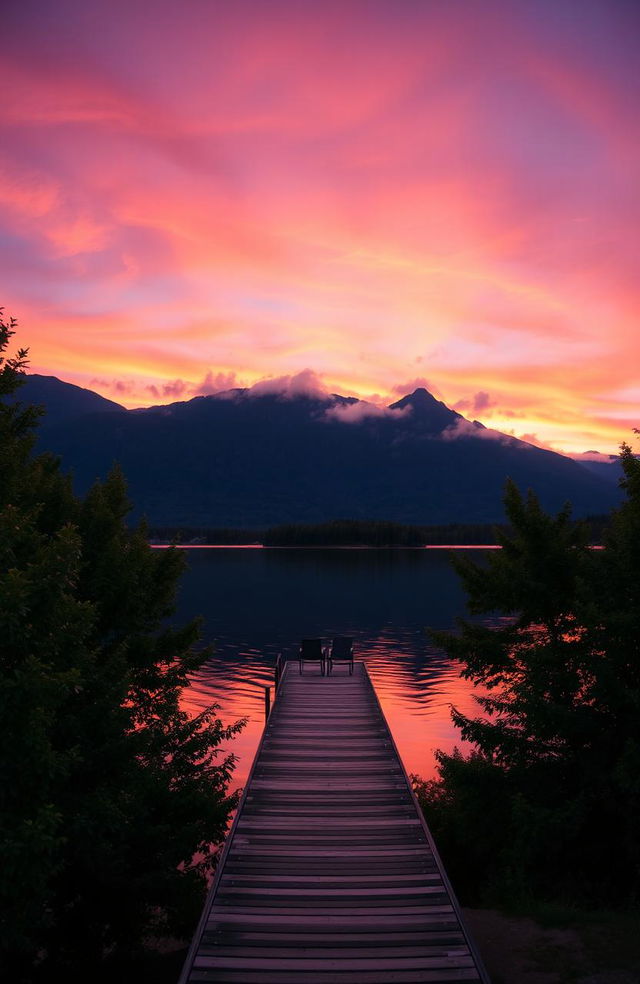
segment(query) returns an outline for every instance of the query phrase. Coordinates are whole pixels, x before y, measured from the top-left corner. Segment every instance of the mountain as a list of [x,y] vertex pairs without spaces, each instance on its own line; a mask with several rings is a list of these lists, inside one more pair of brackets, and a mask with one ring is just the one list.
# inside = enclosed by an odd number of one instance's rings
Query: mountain
[[587,451],[582,455],[575,456],[574,459],[581,467],[598,476],[609,484],[618,485],[624,474],[621,464],[620,459],[617,455],[610,455],[606,456],[601,454],[598,458],[594,457],[598,452]]
[[109,400],[92,391],[62,381],[55,377],[35,374],[29,374],[15,397],[22,402],[44,406],[47,412],[40,425],[46,428],[70,421],[81,416],[91,413],[115,411],[126,412],[125,408],[119,404]]
[[[78,388],[55,380],[53,413],[42,429],[39,445],[61,455],[64,467],[72,469],[76,490],[82,494],[97,476],[104,476],[114,461],[121,462],[137,515],[145,514],[154,525],[256,527],[291,522],[320,522],[336,518],[386,519],[407,523],[498,522],[503,518],[502,495],[507,475],[523,489],[533,487],[545,508],[555,510],[571,499],[576,516],[606,511],[619,500],[617,490],[570,459],[491,430],[452,411],[422,388],[386,408],[339,396],[300,396],[238,390],[158,407],[128,411],[91,393],[79,399]],[[39,402],[47,402],[42,383],[37,381]]]
[[[404,429],[425,434],[438,435],[448,428],[456,425],[465,420],[460,414],[449,409],[443,402],[439,401],[424,388],[418,388],[411,394],[404,397],[391,405],[389,410],[405,412]],[[478,428],[483,428],[482,424],[477,424]]]

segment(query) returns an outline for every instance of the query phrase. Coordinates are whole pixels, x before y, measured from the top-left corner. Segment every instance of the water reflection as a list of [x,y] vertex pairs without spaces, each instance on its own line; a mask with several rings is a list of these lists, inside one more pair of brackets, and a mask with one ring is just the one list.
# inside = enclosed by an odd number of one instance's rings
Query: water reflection
[[276,655],[294,658],[301,637],[353,636],[356,656],[365,660],[407,770],[428,777],[434,774],[434,750],[462,743],[450,720],[451,703],[464,711],[473,710],[472,686],[459,678],[459,668],[431,645],[424,627],[449,628],[464,611],[464,596],[447,554],[439,551],[301,550],[226,550],[190,550],[176,615],[179,620],[202,614],[204,641],[215,643],[215,654],[194,678],[184,703],[195,712],[213,701],[220,705],[222,717],[227,723],[246,716],[249,724],[231,745],[240,760],[235,778],[240,785],[246,778],[264,723],[264,687],[272,685]]

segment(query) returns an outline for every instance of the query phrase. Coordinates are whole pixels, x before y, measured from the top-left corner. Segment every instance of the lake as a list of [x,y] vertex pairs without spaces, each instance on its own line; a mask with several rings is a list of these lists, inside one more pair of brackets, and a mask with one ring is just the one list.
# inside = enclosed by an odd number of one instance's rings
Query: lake
[[[272,685],[276,656],[295,658],[302,637],[354,636],[356,657],[365,660],[407,771],[429,778],[435,774],[434,751],[463,744],[449,717],[451,704],[465,712],[474,711],[473,686],[459,677],[460,668],[432,645],[425,627],[452,629],[456,617],[465,614],[465,596],[446,550],[421,549],[281,548],[188,548],[188,568],[181,583],[176,620],[180,622],[198,614],[203,617],[203,642],[215,644],[215,655],[195,677],[185,696],[185,707],[194,712],[215,701],[225,724],[246,716],[249,724],[228,746],[239,758],[234,784],[244,784],[264,725],[264,686]],[[347,672],[343,666],[333,672]]]

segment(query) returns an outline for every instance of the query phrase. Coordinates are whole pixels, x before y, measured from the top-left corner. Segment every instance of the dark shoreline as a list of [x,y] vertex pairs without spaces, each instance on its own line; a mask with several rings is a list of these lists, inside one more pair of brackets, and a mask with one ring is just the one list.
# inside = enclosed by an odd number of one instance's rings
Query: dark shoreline
[[217,543],[186,543],[178,542],[174,543],[166,542],[160,543],[149,541],[152,547],[158,549],[167,549],[174,546],[180,549],[236,549],[279,550],[326,550],[395,551],[399,550],[408,551],[439,550],[498,550],[503,548],[498,544],[430,544],[416,545],[392,544],[382,545],[360,544],[269,544],[255,543],[247,544]]
[[[148,530],[149,542],[154,546],[174,545],[184,547],[220,548],[226,547],[264,549],[412,549],[492,549],[498,545],[502,536],[510,532],[507,523],[491,524],[466,523],[410,525],[381,520],[340,519],[314,524],[295,523],[261,528],[188,526],[184,525],[151,525]],[[590,539],[594,545],[601,543],[608,520],[607,516],[592,516],[584,520],[590,528]]]

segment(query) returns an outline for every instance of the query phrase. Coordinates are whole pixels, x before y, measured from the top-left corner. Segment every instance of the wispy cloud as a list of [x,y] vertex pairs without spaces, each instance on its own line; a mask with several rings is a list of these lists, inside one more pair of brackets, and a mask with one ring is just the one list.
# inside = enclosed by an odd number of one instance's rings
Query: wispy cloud
[[514,438],[501,432],[485,427],[476,421],[472,422],[462,417],[460,417],[454,424],[446,428],[440,435],[440,439],[446,441],[451,441],[469,438],[488,441],[495,441],[505,444],[515,444]]
[[618,460],[618,455],[606,454],[596,451],[585,451],[587,452],[575,453],[569,456],[578,461],[590,461],[608,464],[614,461]]
[[435,382],[429,380],[423,376],[410,379],[403,383],[396,384],[392,387],[390,392],[394,395],[400,397],[411,394],[417,389],[424,388],[434,395],[439,399],[443,399]]
[[471,398],[459,400],[452,408],[458,412],[470,411],[476,414],[485,414],[497,405],[487,392],[479,391]]
[[214,372],[210,370],[206,374],[202,381],[191,389],[194,396],[204,396],[211,395],[241,387],[242,385],[239,381],[235,372]]
[[130,396],[134,390],[134,383],[129,380],[113,380],[111,384],[111,389],[119,396]]
[[303,396],[312,397],[325,397],[327,393],[327,388],[318,375],[312,369],[305,369],[296,374],[265,378],[257,382],[248,389],[247,395],[255,397],[270,395],[276,395],[286,399],[291,399]]
[[336,421],[347,424],[358,424],[373,418],[378,419],[383,418],[399,420],[411,413],[411,406],[395,409],[384,407],[364,401],[354,403],[339,403],[327,409],[324,414],[324,419],[328,421]]

